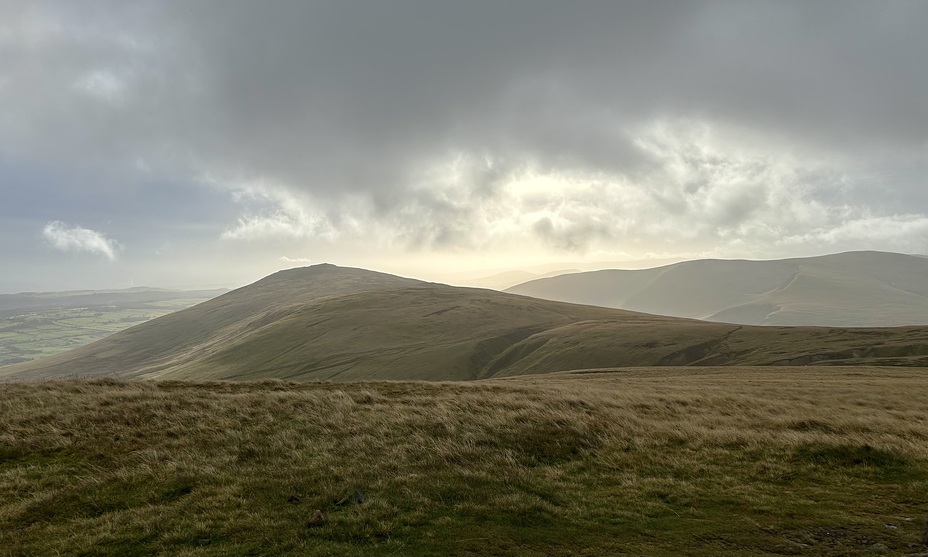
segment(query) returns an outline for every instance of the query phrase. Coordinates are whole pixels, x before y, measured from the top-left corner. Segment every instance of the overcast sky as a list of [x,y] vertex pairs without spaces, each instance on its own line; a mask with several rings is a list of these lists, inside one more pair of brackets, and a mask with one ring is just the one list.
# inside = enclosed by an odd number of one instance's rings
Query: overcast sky
[[548,263],[708,257],[776,258],[868,249],[928,254],[928,1],[643,1],[639,2],[489,1],[89,1],[0,0],[0,291],[151,285],[176,287],[244,284],[282,268],[329,261],[431,279],[466,270],[526,267]]

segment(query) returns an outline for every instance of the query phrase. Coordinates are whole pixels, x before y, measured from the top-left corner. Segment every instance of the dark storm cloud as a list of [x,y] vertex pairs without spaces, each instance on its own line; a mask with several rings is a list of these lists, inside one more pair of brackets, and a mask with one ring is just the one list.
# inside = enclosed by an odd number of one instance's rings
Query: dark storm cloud
[[[708,243],[746,236],[758,242],[797,241],[822,228],[821,238],[857,219],[919,218],[928,212],[921,172],[928,168],[928,71],[922,57],[928,50],[928,4],[921,2],[407,2],[202,1],[192,2],[60,2],[4,4],[0,36],[0,150],[18,160],[121,169],[125,174],[236,190],[246,213],[226,238],[281,234],[333,237],[368,217],[413,246],[483,245],[480,231],[505,211],[533,213],[516,222],[549,245],[577,250],[594,241],[666,236],[673,227],[697,232]],[[621,181],[613,193],[558,191],[512,198],[505,187],[529,173],[596,182]],[[654,126],[673,136],[689,122],[723,131],[725,147],[703,148],[698,139],[659,143]],[[866,213],[886,187],[917,203],[878,214]],[[887,182],[809,181],[820,165],[825,176],[882,172]],[[469,165],[458,180],[442,182],[440,167],[462,160]],[[905,176],[895,181],[884,170],[906,160]],[[747,218],[769,219],[762,231]],[[607,215],[595,212],[605,202]]]

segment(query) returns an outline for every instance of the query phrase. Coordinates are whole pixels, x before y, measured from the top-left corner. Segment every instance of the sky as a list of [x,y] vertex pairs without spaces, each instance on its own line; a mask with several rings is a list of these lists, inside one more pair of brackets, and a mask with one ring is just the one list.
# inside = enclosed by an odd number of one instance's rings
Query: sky
[[94,1],[0,0],[0,292],[151,285],[178,288],[240,286],[280,269],[326,262],[437,280],[462,274],[571,264],[617,266],[622,262],[712,257],[766,259],[868,249],[925,254],[928,242],[928,1],[590,1],[220,0]]

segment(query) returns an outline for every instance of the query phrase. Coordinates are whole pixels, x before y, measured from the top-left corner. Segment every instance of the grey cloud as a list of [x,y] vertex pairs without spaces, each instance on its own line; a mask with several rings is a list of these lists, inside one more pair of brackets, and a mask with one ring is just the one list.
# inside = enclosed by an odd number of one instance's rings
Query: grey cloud
[[532,227],[533,232],[550,244],[559,249],[573,252],[585,250],[595,238],[611,238],[610,227],[602,223],[593,221],[574,222],[560,225],[555,225],[549,217],[542,217]]
[[[649,227],[669,235],[668,220],[681,229],[676,238],[699,233],[706,243],[748,235],[754,218],[770,233],[799,237],[820,225],[843,230],[836,219],[823,223],[793,214],[850,205],[861,219],[877,185],[836,183],[833,176],[905,158],[914,177],[928,168],[924,134],[928,126],[928,71],[921,57],[928,51],[928,4],[913,2],[578,2],[266,2],[205,0],[196,2],[55,2],[4,6],[0,35],[0,103],[0,150],[18,158],[146,172],[167,179],[255,194],[248,184],[269,183],[272,193],[241,197],[245,215],[227,224],[225,236],[345,237],[358,222],[374,223],[414,248],[481,247],[503,233],[485,227],[531,205],[531,196],[507,193],[507,182],[529,171],[611,184],[617,198],[608,202],[567,189],[544,201],[546,213],[510,219],[551,245],[570,250],[647,233]],[[667,165],[687,163],[641,145],[654,121],[696,120],[731,130],[745,129],[744,142],[760,138],[770,158],[795,156],[797,165],[821,169],[821,182],[793,179],[776,183],[759,156],[760,171],[740,165],[746,183],[721,183],[718,175],[689,166],[690,180],[680,180]],[[434,184],[428,169],[458,157],[476,159],[455,184]],[[928,198],[912,193],[925,185],[916,178],[887,185],[919,202],[905,212],[928,214]],[[599,214],[603,203],[615,218]]]

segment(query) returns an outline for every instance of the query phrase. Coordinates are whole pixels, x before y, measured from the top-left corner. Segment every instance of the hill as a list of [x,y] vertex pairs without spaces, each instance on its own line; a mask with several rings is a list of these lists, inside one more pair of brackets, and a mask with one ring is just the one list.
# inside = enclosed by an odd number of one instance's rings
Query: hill
[[712,557],[795,555],[824,557],[916,554],[928,493],[928,410],[925,400],[928,378],[922,370],[875,368],[728,368],[630,369],[472,382],[230,383],[82,381],[3,385],[0,401],[0,555],[97,555],[275,556],[500,555],[680,555]]
[[226,292],[226,289],[185,291],[140,287],[118,290],[28,293],[0,295],[0,366],[28,361],[69,350],[84,345],[131,326],[203,302]]
[[0,368],[0,377],[19,379],[110,376],[122,378],[178,379],[315,379],[336,380],[391,379],[460,380],[618,366],[685,365],[879,364],[884,365],[928,365],[928,328],[853,329],[744,327],[542,300],[494,291],[433,284],[365,270],[320,265],[278,273],[199,305],[150,321],[73,351],[28,363]]
[[827,256],[765,261],[730,260],[696,260],[645,270],[607,270],[570,274],[530,281],[510,288],[509,292],[545,299],[625,309],[656,314],[750,325],[861,327],[881,327],[928,324],[928,258],[881,252],[849,252]]

